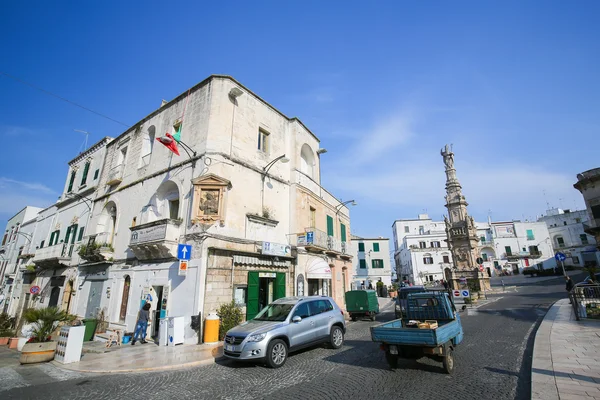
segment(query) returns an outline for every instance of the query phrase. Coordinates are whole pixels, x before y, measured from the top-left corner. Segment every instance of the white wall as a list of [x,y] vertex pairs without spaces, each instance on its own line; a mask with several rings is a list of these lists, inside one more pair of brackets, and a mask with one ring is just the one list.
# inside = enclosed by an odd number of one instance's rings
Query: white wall
[[[351,243],[351,253],[353,257],[353,281],[360,280],[358,281],[368,280],[372,281],[374,286],[376,281],[381,280],[386,285],[391,285],[391,276],[392,270],[390,260],[390,252],[389,239],[385,238],[352,238]],[[383,260],[383,268],[372,268],[372,259]],[[360,260],[365,260],[366,264],[366,268],[360,268]],[[359,251],[359,243],[364,243],[364,251]],[[379,244],[379,251],[375,252],[373,244]]]

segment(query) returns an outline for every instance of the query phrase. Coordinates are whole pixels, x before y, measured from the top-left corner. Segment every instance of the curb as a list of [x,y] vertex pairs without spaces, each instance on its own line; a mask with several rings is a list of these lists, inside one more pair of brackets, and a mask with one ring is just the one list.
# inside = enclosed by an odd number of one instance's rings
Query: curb
[[[559,395],[554,373],[550,339],[551,330],[561,305],[557,304],[560,300],[554,302],[544,317],[535,335],[531,372],[531,400],[559,400]],[[541,371],[553,371],[550,375]]]
[[226,359],[223,355],[223,346],[221,345],[210,349],[210,356],[205,359],[180,364],[161,366],[142,368],[130,368],[110,370],[91,370],[74,368],[67,365],[61,364],[55,361],[50,362],[52,365],[60,369],[76,372],[98,374],[127,373],[138,373],[156,371],[161,371],[182,369],[199,366],[211,365],[215,363],[216,361]]

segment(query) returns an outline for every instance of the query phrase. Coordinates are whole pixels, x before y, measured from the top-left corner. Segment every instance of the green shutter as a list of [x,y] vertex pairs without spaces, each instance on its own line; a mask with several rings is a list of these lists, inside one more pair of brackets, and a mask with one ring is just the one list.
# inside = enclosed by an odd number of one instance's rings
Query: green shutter
[[373,243],[373,251],[375,252],[379,252],[380,248],[379,250],[379,243]]
[[70,234],[71,234],[72,226],[69,226],[67,229],[64,242],[65,244],[69,242]]
[[81,182],[81,185],[84,185],[86,182],[89,169],[90,165],[90,162],[87,162],[84,167],[83,174]]
[[327,232],[328,236],[334,236],[334,226],[333,219],[331,216],[327,215]]
[[94,174],[94,178],[92,179],[96,180],[98,177],[99,173],[99,169],[96,169]]
[[[52,232],[49,240],[48,246],[52,246],[55,233],[56,232]],[[43,247],[43,246],[44,245],[40,246]]]
[[286,295],[286,274],[284,273],[276,273],[276,278],[274,290],[274,300],[285,297]]
[[533,230],[527,230],[527,239],[529,240],[533,240],[535,239],[534,235]]
[[359,266],[361,269],[365,269],[367,268],[366,264],[366,260],[364,259],[360,259],[359,262]]
[[358,248],[360,252],[364,252],[365,250],[364,242],[363,244],[362,242],[358,244]]
[[83,237],[84,231],[84,227],[81,227],[79,231],[79,234],[78,241],[81,241]]
[[512,251],[510,246],[505,246],[505,251],[507,255],[512,255]]
[[258,310],[259,304],[259,272],[248,272],[248,281],[247,298],[248,296],[247,304],[247,308],[246,319],[248,320],[252,319],[257,315],[260,310]]
[[72,227],[71,232],[72,232],[71,243],[72,244],[74,244],[76,239],[77,234],[78,224],[74,224]]
[[346,242],[346,226],[342,223],[340,223],[341,239],[342,242]]
[[76,173],[77,172],[73,171],[72,170],[70,180],[68,188],[68,192],[71,192],[73,187],[74,182]]

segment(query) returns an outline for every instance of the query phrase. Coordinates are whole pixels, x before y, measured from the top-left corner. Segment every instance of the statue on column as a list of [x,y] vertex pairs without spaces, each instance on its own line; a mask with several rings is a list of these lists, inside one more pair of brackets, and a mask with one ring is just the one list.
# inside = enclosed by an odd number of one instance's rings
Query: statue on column
[[443,160],[446,167],[446,171],[454,168],[454,155],[451,149],[447,143],[445,147],[439,152],[443,156]]

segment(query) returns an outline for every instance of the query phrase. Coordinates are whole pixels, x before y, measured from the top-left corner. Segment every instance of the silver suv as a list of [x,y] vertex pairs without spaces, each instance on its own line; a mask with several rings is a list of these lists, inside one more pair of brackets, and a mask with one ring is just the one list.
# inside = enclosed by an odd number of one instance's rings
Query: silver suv
[[255,360],[264,361],[271,368],[283,367],[289,352],[327,341],[334,349],[338,349],[343,345],[346,329],[343,311],[337,305],[332,298],[324,296],[311,296],[309,297],[287,297],[276,300],[259,312],[254,319],[245,322],[228,331],[224,341],[224,355],[230,359],[241,360]]

